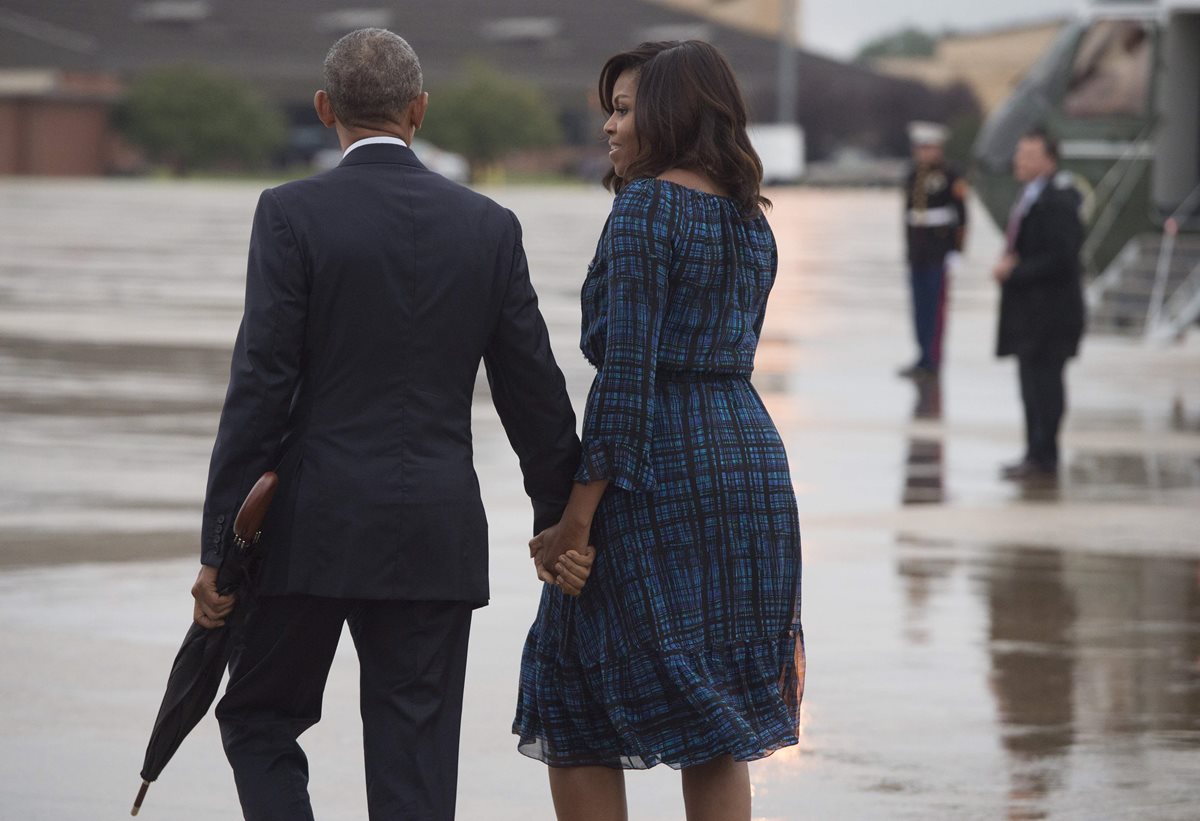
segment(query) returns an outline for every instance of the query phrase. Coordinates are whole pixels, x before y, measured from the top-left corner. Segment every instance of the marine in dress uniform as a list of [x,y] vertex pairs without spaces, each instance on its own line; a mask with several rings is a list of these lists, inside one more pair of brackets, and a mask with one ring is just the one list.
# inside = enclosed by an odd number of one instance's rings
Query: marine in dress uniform
[[963,249],[967,220],[966,200],[968,189],[965,179],[945,162],[943,152],[948,129],[936,123],[914,122],[908,127],[915,160],[906,181],[905,221],[914,328],[919,354],[917,362],[899,371],[902,376],[914,378],[937,377],[941,367],[950,269],[956,265]]

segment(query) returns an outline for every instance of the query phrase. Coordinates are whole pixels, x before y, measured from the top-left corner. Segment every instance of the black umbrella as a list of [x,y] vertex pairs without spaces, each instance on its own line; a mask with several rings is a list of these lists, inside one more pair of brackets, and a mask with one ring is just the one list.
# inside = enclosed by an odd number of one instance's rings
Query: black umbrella
[[278,483],[276,473],[266,472],[256,483],[242,504],[234,523],[235,547],[227,552],[219,569],[217,585],[221,595],[242,591],[238,605],[226,619],[224,626],[208,629],[192,623],[176,656],[166,686],[166,691],[149,740],[141,773],[142,784],[131,810],[131,815],[137,816],[149,786],[159,775],[187,735],[206,714],[215,697],[228,662],[233,644],[231,637],[246,609],[246,596],[252,588],[251,582],[261,559],[260,552],[255,549],[261,535],[260,527]]

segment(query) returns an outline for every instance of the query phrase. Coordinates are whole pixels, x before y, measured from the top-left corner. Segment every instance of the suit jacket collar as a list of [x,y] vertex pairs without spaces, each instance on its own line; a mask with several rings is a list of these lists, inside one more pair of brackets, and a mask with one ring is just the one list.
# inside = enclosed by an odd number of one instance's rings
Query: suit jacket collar
[[1031,200],[1025,205],[1021,214],[1020,222],[1020,226],[1023,227],[1031,212],[1041,204],[1049,194],[1053,181],[1051,177],[1042,177],[1037,181],[1030,183],[1031,186],[1038,185]]
[[420,168],[425,168],[410,147],[400,145],[383,143],[364,145],[356,148],[344,157],[337,167],[371,164],[397,164]]
[[1026,185],[1022,192],[1022,197],[1029,196],[1025,209],[1026,213],[1035,204],[1042,199],[1049,187],[1050,181],[1050,177],[1039,177]]

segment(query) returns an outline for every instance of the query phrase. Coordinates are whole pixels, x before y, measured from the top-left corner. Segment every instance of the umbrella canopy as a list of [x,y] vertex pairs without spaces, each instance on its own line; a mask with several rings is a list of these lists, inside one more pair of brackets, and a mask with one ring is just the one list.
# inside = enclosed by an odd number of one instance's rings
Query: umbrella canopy
[[261,534],[261,524],[278,483],[276,473],[268,472],[259,479],[244,501],[234,523],[235,547],[226,553],[218,573],[217,588],[223,594],[239,592],[239,602],[222,627],[208,629],[192,623],[175,658],[167,683],[165,694],[152,730],[141,772],[142,784],[130,814],[137,815],[149,786],[159,775],[187,735],[205,715],[214,700],[232,651],[232,637],[241,622],[261,555],[256,548]]

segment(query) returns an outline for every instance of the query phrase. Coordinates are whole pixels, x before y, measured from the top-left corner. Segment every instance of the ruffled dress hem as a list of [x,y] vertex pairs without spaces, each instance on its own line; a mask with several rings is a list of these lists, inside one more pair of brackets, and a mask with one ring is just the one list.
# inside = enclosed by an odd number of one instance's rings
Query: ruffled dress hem
[[[798,743],[800,706],[804,679],[803,631],[795,630],[774,638],[735,640],[723,646],[692,651],[643,651],[586,664],[538,648],[537,634],[529,636],[523,670],[540,670],[536,680],[524,680],[512,732],[518,736],[518,752],[553,767],[596,766],[624,769],[647,769],[663,763],[677,770],[729,755],[738,761],[756,760]],[[665,726],[661,719],[672,716]]]

